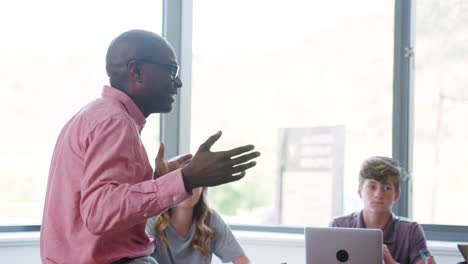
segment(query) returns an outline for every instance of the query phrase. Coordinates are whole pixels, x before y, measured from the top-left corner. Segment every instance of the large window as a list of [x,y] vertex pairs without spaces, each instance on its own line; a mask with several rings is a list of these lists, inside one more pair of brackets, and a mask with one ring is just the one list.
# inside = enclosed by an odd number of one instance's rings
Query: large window
[[209,194],[211,204],[231,223],[298,226],[309,225],[327,225],[333,216],[358,210],[361,206],[357,193],[359,167],[362,161],[372,155],[392,155],[392,90],[394,1],[348,1],[344,0],[324,1],[289,1],[251,0],[233,1],[198,0],[193,3],[193,53],[192,70],[191,147],[193,151],[210,135],[221,129],[224,133],[214,149],[226,149],[252,142],[262,154],[256,168],[252,169],[242,181],[210,189]]
[[420,222],[428,224],[449,225],[466,225],[468,216],[468,204],[466,200],[468,161],[468,78],[466,72],[468,68],[468,2],[461,0],[449,0],[445,1],[427,0],[417,1],[416,18],[416,57],[414,119],[414,172],[413,217]]
[[[2,40],[0,44],[0,76],[1,88],[0,120],[2,127],[0,142],[0,225],[36,225],[41,223],[42,211],[49,166],[54,145],[61,128],[70,117],[90,100],[99,97],[103,85],[108,83],[105,68],[105,54],[110,41],[120,33],[128,29],[141,28],[162,32],[162,0],[135,1],[134,5],[125,0],[99,1],[18,0],[2,4],[0,10],[0,23],[2,30]],[[155,116],[149,119],[143,135],[150,157],[155,157],[159,139],[159,117]]]
[[[468,97],[464,70],[468,64],[466,0],[436,1],[345,0],[322,1],[315,0],[267,1],[164,0],[165,31],[181,56],[182,76],[185,86],[181,91],[181,103],[162,123],[168,153],[193,151],[210,135],[221,129],[224,134],[213,150],[226,149],[253,142],[262,154],[257,165],[242,181],[209,189],[211,203],[231,224],[300,226],[307,225],[326,225],[332,216],[351,212],[362,208],[357,193],[359,164],[370,155],[396,155],[410,171],[410,184],[403,182],[403,194],[397,212],[414,218],[435,234],[444,233],[444,239],[452,239],[454,232],[466,230],[452,225],[466,225],[468,208],[464,200],[466,162]],[[50,157],[59,131],[68,118],[87,102],[99,96],[101,87],[107,80],[104,69],[104,55],[109,41],[119,33],[130,28],[143,28],[162,32],[163,0],[137,1],[136,6],[123,1],[74,2],[22,0],[10,2],[0,9],[3,39],[0,45],[0,74],[2,97],[0,121],[4,124],[0,141],[0,225],[19,225],[40,224]],[[159,116],[153,116],[148,122],[143,135],[150,159],[155,157],[159,139]],[[414,73],[411,48],[413,36],[416,40]],[[416,31],[411,29],[416,18]]]

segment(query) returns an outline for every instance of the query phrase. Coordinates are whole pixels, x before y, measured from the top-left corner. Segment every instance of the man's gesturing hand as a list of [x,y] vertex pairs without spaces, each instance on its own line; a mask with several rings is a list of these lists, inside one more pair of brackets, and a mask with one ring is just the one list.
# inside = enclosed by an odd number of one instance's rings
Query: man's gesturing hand
[[175,170],[180,168],[185,165],[185,163],[189,161],[192,157],[192,155],[191,154],[187,154],[177,158],[173,160],[167,161],[164,160],[164,144],[160,141],[160,146],[155,160],[155,164],[154,179],[155,179],[168,173]]
[[201,145],[191,161],[187,166],[182,169],[182,172],[186,189],[190,190],[194,188],[201,187],[215,186],[230,182],[239,180],[245,176],[245,171],[255,166],[256,162],[251,160],[261,155],[258,151],[252,152],[248,152],[254,149],[254,145],[248,145],[225,151],[215,152],[210,151],[210,149],[215,142],[221,137],[221,130],[219,132],[209,138]]

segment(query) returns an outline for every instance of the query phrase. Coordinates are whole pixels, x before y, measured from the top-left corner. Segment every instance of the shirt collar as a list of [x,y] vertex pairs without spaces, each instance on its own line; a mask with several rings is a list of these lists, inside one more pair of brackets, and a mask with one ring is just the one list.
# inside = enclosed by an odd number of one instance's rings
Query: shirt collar
[[[392,213],[390,221],[387,223],[383,230],[383,240],[384,244],[390,244],[395,242],[396,238],[396,234],[395,229],[396,223],[399,218],[399,217]],[[361,210],[361,211],[358,215],[357,213],[356,226],[358,228],[366,228],[363,219],[363,210]]]
[[397,224],[397,219],[398,221],[399,217],[392,213],[390,221],[388,222],[383,231],[383,239],[385,244],[390,244],[395,242],[397,234],[395,233],[397,233],[395,229]]
[[102,96],[104,98],[111,98],[116,100],[120,102],[124,106],[128,113],[136,123],[140,130],[145,126],[146,120],[143,114],[136,104],[134,102],[128,95],[116,88],[111,87],[111,86],[106,85],[103,87]]
[[366,228],[363,220],[363,210],[360,210],[362,211],[358,214],[357,215],[357,220],[356,227],[359,228]]

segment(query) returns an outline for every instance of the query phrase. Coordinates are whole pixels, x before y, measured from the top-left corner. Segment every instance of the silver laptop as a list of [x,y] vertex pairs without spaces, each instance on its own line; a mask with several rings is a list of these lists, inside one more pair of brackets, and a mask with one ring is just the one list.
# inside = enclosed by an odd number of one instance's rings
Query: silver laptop
[[325,228],[305,227],[305,234],[306,264],[313,264],[382,264],[383,260],[382,245],[382,231],[377,229],[340,228]]

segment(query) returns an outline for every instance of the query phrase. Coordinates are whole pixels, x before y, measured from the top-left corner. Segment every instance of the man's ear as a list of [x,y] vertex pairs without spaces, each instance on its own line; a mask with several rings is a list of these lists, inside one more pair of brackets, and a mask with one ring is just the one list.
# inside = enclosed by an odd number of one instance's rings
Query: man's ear
[[399,187],[395,192],[395,196],[393,200],[395,202],[399,200],[401,192],[400,188]]
[[142,68],[142,64],[135,60],[131,61],[127,64],[127,70],[129,79],[137,82],[141,82],[142,80],[142,73],[143,69]]
[[360,185],[358,189],[358,193],[360,198],[362,198],[362,186]]

